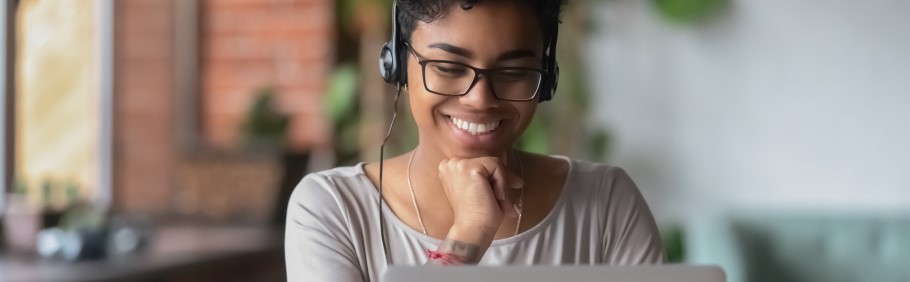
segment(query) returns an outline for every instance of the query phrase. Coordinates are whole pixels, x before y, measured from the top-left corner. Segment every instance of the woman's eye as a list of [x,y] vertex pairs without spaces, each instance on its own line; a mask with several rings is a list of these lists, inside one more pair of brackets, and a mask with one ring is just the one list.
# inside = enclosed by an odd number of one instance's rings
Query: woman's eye
[[510,80],[521,80],[528,79],[529,77],[529,72],[524,70],[505,70],[498,72],[497,75],[500,78]]
[[434,71],[440,74],[448,76],[460,76],[466,74],[468,71],[468,69],[462,66],[452,65],[437,64],[432,67]]
[[509,78],[519,78],[523,76],[523,75],[521,72],[517,71],[505,71],[500,73],[502,75]]

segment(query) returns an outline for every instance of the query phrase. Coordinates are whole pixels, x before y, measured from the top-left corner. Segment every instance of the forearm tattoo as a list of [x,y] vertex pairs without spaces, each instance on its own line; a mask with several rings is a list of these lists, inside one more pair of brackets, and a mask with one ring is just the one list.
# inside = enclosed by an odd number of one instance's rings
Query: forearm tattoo
[[476,245],[456,240],[446,239],[438,248],[435,253],[439,253],[443,255],[435,256],[431,255],[428,264],[439,265],[464,264],[476,264],[480,259],[480,247]]

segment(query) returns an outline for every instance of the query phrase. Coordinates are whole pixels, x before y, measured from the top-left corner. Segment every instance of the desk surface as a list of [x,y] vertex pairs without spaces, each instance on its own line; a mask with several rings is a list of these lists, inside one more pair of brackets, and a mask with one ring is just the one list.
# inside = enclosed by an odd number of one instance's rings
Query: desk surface
[[158,273],[194,267],[204,264],[246,256],[254,256],[258,254],[280,252],[283,245],[281,231],[262,228],[240,227],[213,227],[170,226],[157,228],[148,247],[143,252],[129,257],[109,258],[104,260],[71,262],[48,261],[37,258],[18,257],[0,254],[0,282],[25,281],[43,282],[68,281],[99,281],[140,280],[135,278],[154,275]]

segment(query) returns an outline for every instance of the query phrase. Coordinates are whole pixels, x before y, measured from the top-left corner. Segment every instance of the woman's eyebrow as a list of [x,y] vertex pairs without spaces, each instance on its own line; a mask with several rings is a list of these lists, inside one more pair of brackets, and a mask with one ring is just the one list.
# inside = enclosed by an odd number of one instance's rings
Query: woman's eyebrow
[[447,52],[464,57],[469,59],[473,57],[473,53],[466,49],[449,44],[445,43],[434,43],[427,46],[430,48],[435,48],[440,49]]
[[[427,46],[430,48],[434,48],[438,49],[469,59],[473,58],[473,53],[467,49],[456,46],[446,43],[434,43]],[[533,57],[536,55],[533,51],[526,49],[518,49],[505,52],[499,55],[497,59],[499,61],[503,61],[523,58],[528,57]]]

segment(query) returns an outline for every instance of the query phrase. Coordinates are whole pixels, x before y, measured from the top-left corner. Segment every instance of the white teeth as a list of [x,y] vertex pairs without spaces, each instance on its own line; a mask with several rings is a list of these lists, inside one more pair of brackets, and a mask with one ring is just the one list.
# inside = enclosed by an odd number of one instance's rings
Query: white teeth
[[485,124],[481,124],[473,123],[453,117],[451,117],[453,123],[457,127],[470,133],[474,135],[478,135],[486,133],[495,130],[499,126],[500,122],[494,122]]

